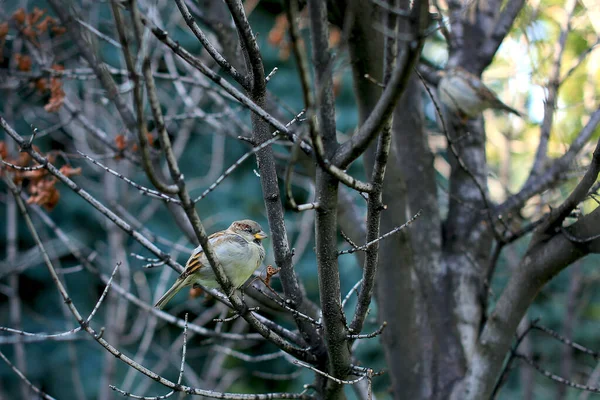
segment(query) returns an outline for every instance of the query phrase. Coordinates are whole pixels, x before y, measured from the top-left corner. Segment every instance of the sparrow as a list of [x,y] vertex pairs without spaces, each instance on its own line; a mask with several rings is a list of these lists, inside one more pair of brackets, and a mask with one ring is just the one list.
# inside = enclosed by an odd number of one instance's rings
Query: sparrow
[[462,117],[473,118],[478,116],[483,110],[491,108],[510,112],[519,116],[522,116],[519,112],[503,103],[479,78],[460,67],[454,67],[443,73],[443,75],[438,85],[438,92],[440,101],[444,104],[446,108]]
[[[209,241],[227,276],[235,289],[240,288],[261,264],[265,256],[265,250],[261,241],[268,237],[258,223],[251,220],[234,221],[226,230],[217,232],[209,236]],[[198,246],[187,261],[184,272],[179,276],[173,285],[156,303],[154,307],[162,309],[182,288],[197,284],[212,289],[220,288],[213,270],[208,261],[201,246]]]

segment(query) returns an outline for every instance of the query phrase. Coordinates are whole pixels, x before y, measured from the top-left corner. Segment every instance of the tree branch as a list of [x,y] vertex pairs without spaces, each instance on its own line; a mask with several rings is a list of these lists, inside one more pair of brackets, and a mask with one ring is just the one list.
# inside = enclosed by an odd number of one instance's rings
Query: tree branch
[[247,90],[250,89],[251,84],[247,76],[245,76],[235,69],[236,68],[226,60],[210,42],[204,33],[196,23],[192,15],[186,5],[184,0],[174,0],[181,13],[187,25],[215,61],[234,79]]
[[416,25],[415,34],[410,35],[411,39],[405,47],[406,51],[402,54],[391,75],[389,82],[376,105],[367,119],[357,132],[346,142],[339,147],[333,159],[333,163],[343,169],[361,155],[380,131],[384,124],[392,113],[397,102],[407,86],[408,80],[420,53],[424,38],[422,34],[427,27],[428,19],[428,9],[427,4],[416,3],[412,11],[413,21]]
[[[567,236],[559,232],[542,243],[533,245],[514,272],[498,300],[483,329],[473,354],[470,367],[465,377],[461,398],[466,400],[488,398],[493,389],[495,380],[501,369],[503,360],[510,346],[511,339],[521,319],[539,291],[552,277],[578,259],[591,252],[597,253],[600,249],[600,238],[584,244],[571,241]],[[600,207],[566,229],[572,236],[585,237],[597,233],[600,225]]]

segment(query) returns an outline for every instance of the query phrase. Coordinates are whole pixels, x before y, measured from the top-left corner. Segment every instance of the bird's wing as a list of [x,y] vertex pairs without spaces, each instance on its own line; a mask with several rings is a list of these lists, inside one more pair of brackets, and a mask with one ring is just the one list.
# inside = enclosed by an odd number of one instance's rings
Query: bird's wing
[[[184,271],[179,278],[184,279],[208,264],[203,250],[201,246],[198,246],[187,261]],[[232,240],[241,244],[246,244],[246,241],[238,234],[226,231],[220,231],[209,236],[209,243],[216,249],[223,240]],[[217,249],[214,251],[218,253]]]

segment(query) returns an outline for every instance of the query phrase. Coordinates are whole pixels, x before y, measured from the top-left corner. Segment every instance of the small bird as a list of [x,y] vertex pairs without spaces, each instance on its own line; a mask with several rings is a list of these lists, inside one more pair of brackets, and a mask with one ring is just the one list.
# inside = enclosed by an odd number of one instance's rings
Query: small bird
[[[246,281],[261,264],[265,256],[265,250],[261,241],[268,237],[258,223],[251,220],[234,221],[227,230],[217,232],[209,236],[209,241],[228,278],[236,289],[242,286]],[[162,309],[182,288],[196,284],[213,289],[220,288],[213,270],[208,261],[201,246],[197,246],[187,262],[184,272],[180,275],[174,284],[155,304],[155,308]]]
[[446,108],[462,117],[472,118],[476,117],[484,110],[489,108],[507,111],[517,115],[522,116],[519,112],[503,103],[479,78],[460,67],[454,67],[444,73],[438,85],[439,100],[446,106]]

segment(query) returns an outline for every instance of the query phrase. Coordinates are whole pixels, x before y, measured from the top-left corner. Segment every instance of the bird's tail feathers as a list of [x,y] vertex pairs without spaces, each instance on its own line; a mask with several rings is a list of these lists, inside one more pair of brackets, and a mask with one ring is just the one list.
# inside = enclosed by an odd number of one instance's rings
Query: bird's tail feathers
[[503,109],[520,117],[523,118],[523,116],[520,112],[501,102],[500,103],[500,108]]
[[183,288],[189,284],[183,279],[178,279],[168,291],[164,293],[164,295],[155,303],[154,307],[159,309],[163,309],[166,304]]

